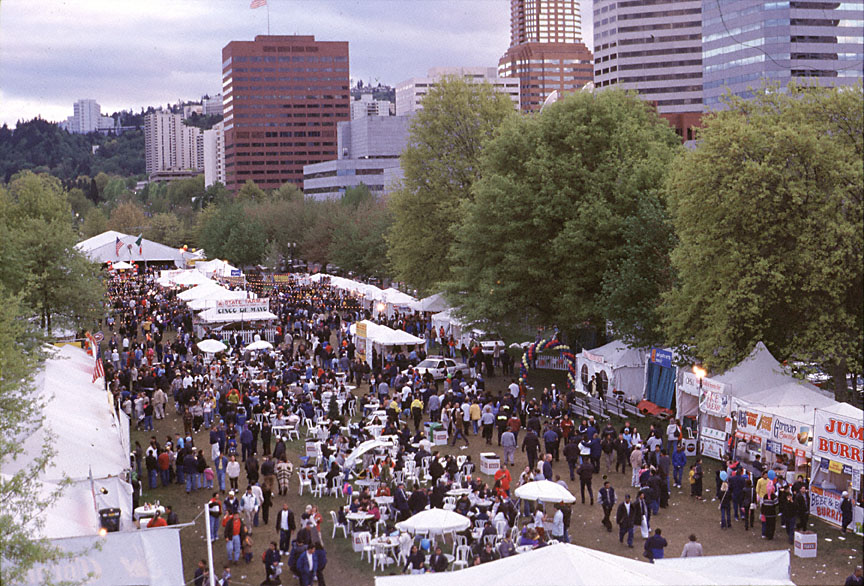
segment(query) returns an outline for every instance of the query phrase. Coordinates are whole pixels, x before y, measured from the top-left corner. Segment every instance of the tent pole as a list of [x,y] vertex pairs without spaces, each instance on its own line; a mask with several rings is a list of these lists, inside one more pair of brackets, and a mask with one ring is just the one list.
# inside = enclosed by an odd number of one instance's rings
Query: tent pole
[[209,586],[216,586],[215,581],[215,572],[213,558],[212,544],[210,520],[208,508],[207,504],[204,505],[206,535],[207,541],[208,569],[209,567]]

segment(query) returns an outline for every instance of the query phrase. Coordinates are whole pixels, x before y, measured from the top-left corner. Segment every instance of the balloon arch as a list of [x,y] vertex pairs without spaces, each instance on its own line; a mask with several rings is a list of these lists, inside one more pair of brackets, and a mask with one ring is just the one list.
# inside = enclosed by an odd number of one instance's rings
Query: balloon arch
[[552,338],[536,342],[527,347],[524,351],[520,366],[520,379],[523,383],[527,377],[529,366],[536,358],[539,353],[550,351],[559,351],[562,358],[566,359],[567,365],[567,382],[569,390],[575,390],[576,386],[576,358],[569,346],[560,342],[557,338]]

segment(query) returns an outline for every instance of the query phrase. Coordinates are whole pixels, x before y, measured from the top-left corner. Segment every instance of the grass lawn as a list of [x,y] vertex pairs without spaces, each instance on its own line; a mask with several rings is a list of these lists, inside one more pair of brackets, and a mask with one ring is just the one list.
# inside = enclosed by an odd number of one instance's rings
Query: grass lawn
[[[695,532],[707,555],[729,554],[792,548],[786,541],[785,531],[779,524],[773,541],[761,540],[758,526],[745,533],[743,523],[734,521],[732,530],[721,531],[719,505],[711,500],[715,467],[720,463],[705,458],[705,501],[698,502],[689,498],[689,485],[681,489],[672,488],[669,507],[652,519],[652,528],[660,527],[668,542],[667,557],[678,556],[689,535]],[[265,579],[260,555],[270,542],[278,537],[273,525],[276,513],[286,501],[298,517],[307,504],[315,502],[323,515],[322,534],[328,559],[325,575],[329,584],[372,585],[375,579],[370,564],[360,561],[359,553],[353,553],[350,541],[343,538],[341,532],[333,539],[329,512],[344,503],[344,499],[326,498],[314,500],[308,492],[300,497],[295,475],[288,496],[274,495],[269,527],[262,525],[253,531],[254,553],[252,563],[233,568],[232,584],[259,584]],[[841,584],[861,560],[864,543],[860,536],[840,536],[839,530],[811,516],[812,529],[819,534],[818,557],[813,559],[792,558],[792,579],[798,584]],[[571,543],[641,560],[642,542],[637,529],[633,550],[617,542],[617,529],[609,534],[601,524],[602,510],[599,506],[582,505],[577,497],[570,528]],[[163,503],[173,505],[182,522],[188,522],[200,514],[211,493],[202,489],[188,496],[179,484],[165,488],[145,489],[141,502],[159,500]],[[185,578],[191,580],[199,559],[206,559],[204,514],[191,526],[181,531]],[[145,447],[151,434],[163,441],[166,435],[182,432],[182,422],[169,405],[167,419],[155,422],[155,432],[132,431],[132,442],[139,441]],[[479,467],[480,452],[496,450],[497,446],[486,446],[482,438],[471,436],[469,449],[441,445],[442,454],[469,454]],[[553,382],[563,389],[566,381],[563,373],[550,371],[531,371],[528,382],[538,389]],[[614,473],[609,477],[620,501],[626,492],[636,493],[629,485],[630,473]],[[214,546],[214,561],[218,576],[226,560],[224,541],[220,539]],[[289,459],[296,465],[304,447],[302,439],[288,444]],[[487,380],[487,387],[496,392],[504,390],[510,378],[498,377]],[[195,436],[195,444],[204,449],[209,463],[209,438],[205,430]],[[516,466],[511,469],[515,481],[527,462],[523,453],[517,453]],[[565,480],[569,478],[567,466],[563,459],[552,467]],[[283,584],[297,584],[296,578],[285,569]],[[637,423],[644,437],[651,422],[641,419]],[[571,491],[578,496],[579,482],[569,482]],[[595,496],[603,481],[597,476],[594,482]],[[402,570],[392,565],[386,573],[396,573]],[[617,419],[613,422],[618,429],[623,421]],[[246,475],[241,473],[241,489]]]

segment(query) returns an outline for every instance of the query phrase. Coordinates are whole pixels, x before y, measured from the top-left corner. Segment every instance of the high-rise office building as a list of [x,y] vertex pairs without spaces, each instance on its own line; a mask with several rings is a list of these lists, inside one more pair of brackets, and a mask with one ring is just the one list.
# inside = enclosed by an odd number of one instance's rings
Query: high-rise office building
[[275,36],[259,35],[252,41],[232,41],[222,49],[226,187],[235,191],[249,179],[264,189],[277,188],[287,181],[302,187],[304,165],[333,159],[337,157],[336,128],[338,122],[350,120],[349,48],[347,42],[317,42],[313,36]]
[[864,5],[860,2],[812,1],[768,2],[749,0],[702,0],[702,48],[704,99],[706,111],[720,107],[720,99],[728,91],[739,96],[748,97],[766,81],[786,85],[793,80],[825,86],[851,85],[861,79],[864,60]]
[[702,0],[656,0],[649,2],[633,2],[613,0],[594,0],[594,82],[596,87],[602,89],[611,87],[638,92],[642,98],[655,104],[659,114],[668,120],[684,140],[693,138],[693,128],[700,124],[702,109]]
[[223,122],[220,121],[210,129],[203,131],[203,151],[205,183],[205,189],[218,181],[224,185],[226,181],[225,170],[224,133]]
[[518,111],[520,104],[520,79],[513,77],[503,77],[498,75],[497,70],[493,67],[437,67],[428,70],[426,77],[411,78],[400,83],[396,86],[395,97],[395,110],[397,116],[408,115],[422,108],[423,97],[444,77],[457,77],[469,83],[489,83],[496,91],[506,94]]
[[499,74],[503,77],[519,77],[521,84],[520,102],[522,110],[527,112],[538,111],[549,96],[556,91],[560,94],[576,91],[593,79],[592,54],[582,42],[580,4],[579,0],[511,0],[511,37],[510,48],[499,61]]
[[149,114],[145,117],[144,131],[145,145],[145,160],[146,170],[149,175],[165,171],[188,171],[199,172],[204,170],[204,153],[203,137],[200,129],[183,124],[182,115],[168,112],[157,111]]

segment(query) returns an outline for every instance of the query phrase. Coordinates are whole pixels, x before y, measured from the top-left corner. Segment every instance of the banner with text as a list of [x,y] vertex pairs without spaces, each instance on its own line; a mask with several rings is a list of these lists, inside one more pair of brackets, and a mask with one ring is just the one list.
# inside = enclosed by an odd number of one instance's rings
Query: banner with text
[[215,313],[220,315],[257,314],[264,313],[269,311],[269,298],[262,299],[230,299],[216,300],[215,309]]
[[817,409],[815,413],[813,448],[813,455],[850,465],[855,470],[859,472],[864,468],[864,427],[860,418],[856,419]]

